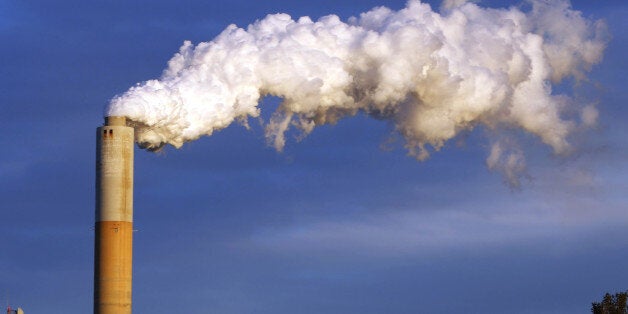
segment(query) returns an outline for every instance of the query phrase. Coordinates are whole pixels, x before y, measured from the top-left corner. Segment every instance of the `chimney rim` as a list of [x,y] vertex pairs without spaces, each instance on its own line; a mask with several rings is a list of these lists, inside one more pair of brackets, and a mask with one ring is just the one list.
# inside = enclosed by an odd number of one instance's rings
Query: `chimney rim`
[[106,117],[105,118],[105,126],[127,126],[126,119],[126,117],[122,116],[108,116]]

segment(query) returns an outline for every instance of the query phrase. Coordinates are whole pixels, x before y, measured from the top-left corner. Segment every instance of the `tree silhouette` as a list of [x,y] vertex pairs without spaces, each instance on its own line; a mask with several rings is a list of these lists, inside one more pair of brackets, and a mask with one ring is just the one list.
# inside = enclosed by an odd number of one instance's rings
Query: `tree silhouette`
[[604,296],[602,302],[593,302],[591,310],[593,314],[628,314],[628,307],[627,303],[628,297],[628,291],[624,292],[621,292],[614,295],[607,293]]

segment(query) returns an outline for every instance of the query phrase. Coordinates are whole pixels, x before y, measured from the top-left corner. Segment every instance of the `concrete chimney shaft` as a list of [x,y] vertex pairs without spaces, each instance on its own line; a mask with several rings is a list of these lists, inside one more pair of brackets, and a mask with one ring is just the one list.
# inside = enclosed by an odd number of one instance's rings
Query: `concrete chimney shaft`
[[133,227],[133,178],[134,128],[126,126],[126,117],[106,117],[104,126],[97,128],[96,194],[95,257],[94,282],[94,314],[130,314],[132,301],[132,249]]

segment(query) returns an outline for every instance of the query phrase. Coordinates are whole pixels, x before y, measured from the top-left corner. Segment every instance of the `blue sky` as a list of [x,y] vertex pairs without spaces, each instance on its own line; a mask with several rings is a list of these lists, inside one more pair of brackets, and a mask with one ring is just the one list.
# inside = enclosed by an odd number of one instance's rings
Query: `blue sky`
[[[407,156],[400,141],[387,145],[392,126],[362,115],[319,128],[299,143],[291,137],[283,153],[266,146],[262,127],[254,120],[249,131],[237,124],[175,150],[170,147],[157,154],[136,150],[135,177],[134,309],[135,313],[490,313],[585,313],[604,293],[628,290],[628,195],[628,165],[626,67],[628,4],[622,1],[581,1],[572,2],[586,17],[605,19],[612,37],[603,60],[573,94],[578,99],[599,102],[599,127],[573,139],[579,150],[567,158],[557,157],[535,137],[521,136],[528,161],[528,177],[520,190],[511,190],[499,174],[491,172],[484,166],[489,146],[481,128],[448,144],[424,163]],[[334,13],[345,19],[380,5],[400,10],[405,1],[198,1],[64,2],[3,0],[0,4],[0,64],[0,120],[5,130],[0,138],[0,222],[0,296],[30,313],[89,313],[92,309],[95,129],[102,123],[102,112],[111,97],[140,81],[157,77],[184,40],[209,41],[232,22],[242,27],[271,13],[286,12],[294,18],[305,15],[315,18]],[[268,119],[278,99],[263,99],[262,117]],[[505,6],[502,1],[482,1],[483,6]]]

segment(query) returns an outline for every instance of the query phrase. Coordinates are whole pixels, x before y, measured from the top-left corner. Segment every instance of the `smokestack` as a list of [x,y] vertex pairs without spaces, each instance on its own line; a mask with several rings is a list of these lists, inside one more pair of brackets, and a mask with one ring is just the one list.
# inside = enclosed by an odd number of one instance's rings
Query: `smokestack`
[[118,116],[105,117],[105,124],[97,129],[96,185],[95,263],[94,274],[94,314],[120,314],[131,313],[132,295],[132,248],[133,226],[133,164],[134,128],[126,126],[126,118]]

